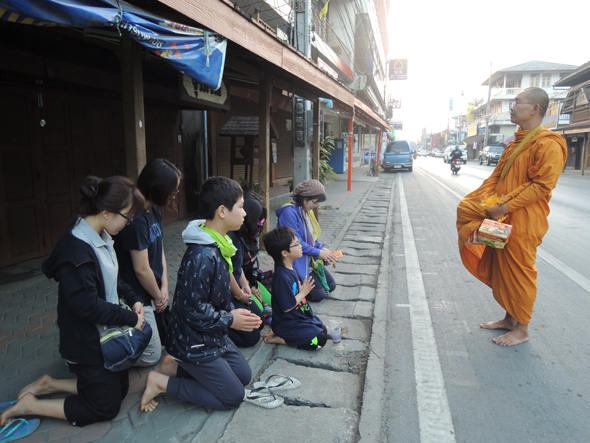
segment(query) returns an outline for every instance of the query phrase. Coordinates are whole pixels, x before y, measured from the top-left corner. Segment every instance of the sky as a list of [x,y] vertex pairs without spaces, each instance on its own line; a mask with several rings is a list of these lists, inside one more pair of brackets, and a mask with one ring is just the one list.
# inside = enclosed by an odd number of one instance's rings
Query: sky
[[[445,2],[432,0],[391,0],[389,20],[389,59],[408,59],[408,80],[388,81],[387,94],[401,101],[401,109],[394,111],[393,120],[403,122],[403,130],[396,132],[396,138],[418,141],[424,127],[429,132],[438,132],[447,128],[447,117],[466,113],[467,101],[487,97],[488,87],[480,85],[490,76],[490,62],[493,72],[534,60],[578,66],[590,61],[590,39],[585,22],[590,12],[590,2],[586,0],[531,0],[493,1],[451,0]],[[448,113],[450,96],[454,98],[453,111]]]

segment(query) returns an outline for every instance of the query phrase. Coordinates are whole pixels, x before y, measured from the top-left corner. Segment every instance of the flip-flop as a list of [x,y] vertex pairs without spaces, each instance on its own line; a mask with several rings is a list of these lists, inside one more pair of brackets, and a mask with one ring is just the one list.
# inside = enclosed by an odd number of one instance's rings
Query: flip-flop
[[278,374],[269,376],[265,381],[256,382],[253,385],[254,388],[268,388],[273,390],[271,391],[281,391],[292,390],[296,389],[302,385],[297,379]]
[[14,400],[12,401],[0,403],[0,413],[4,412],[6,410],[16,404],[18,400]]
[[40,424],[40,420],[38,419],[27,420],[19,418],[12,421],[5,426],[0,430],[0,443],[4,443],[14,441],[19,439],[30,435],[36,431]]
[[244,401],[264,408],[271,409],[276,408],[280,406],[284,403],[284,398],[274,395],[271,390],[264,388],[258,388],[251,390],[246,389],[245,392]]

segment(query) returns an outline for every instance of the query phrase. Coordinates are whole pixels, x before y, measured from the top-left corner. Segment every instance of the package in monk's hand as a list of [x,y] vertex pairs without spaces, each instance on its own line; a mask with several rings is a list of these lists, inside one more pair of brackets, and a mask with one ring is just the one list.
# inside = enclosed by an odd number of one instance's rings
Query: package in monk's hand
[[494,248],[503,249],[508,241],[513,226],[488,219],[485,219],[479,229],[471,233],[466,243],[469,244],[484,244]]

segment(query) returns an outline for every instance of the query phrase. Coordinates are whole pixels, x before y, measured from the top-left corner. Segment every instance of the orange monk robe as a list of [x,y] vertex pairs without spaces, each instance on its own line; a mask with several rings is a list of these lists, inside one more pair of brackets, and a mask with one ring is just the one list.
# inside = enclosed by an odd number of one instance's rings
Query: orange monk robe
[[[536,251],[548,229],[549,202],[551,197],[551,190],[555,187],[563,169],[567,155],[565,140],[557,134],[545,129],[540,130],[520,151],[507,175],[500,180],[501,173],[510,156],[530,131],[519,129],[515,135],[515,139],[507,146],[491,176],[476,190],[465,197],[457,206],[457,224],[460,254],[464,265],[474,276],[492,288],[495,299],[507,312],[521,324],[528,324],[531,318],[537,290]],[[509,212],[504,222],[513,226],[510,238],[504,249],[497,249],[484,245],[465,244],[467,239],[471,233],[480,227],[481,223],[486,217],[479,205],[483,197],[495,193],[501,198],[498,204],[508,203]]]

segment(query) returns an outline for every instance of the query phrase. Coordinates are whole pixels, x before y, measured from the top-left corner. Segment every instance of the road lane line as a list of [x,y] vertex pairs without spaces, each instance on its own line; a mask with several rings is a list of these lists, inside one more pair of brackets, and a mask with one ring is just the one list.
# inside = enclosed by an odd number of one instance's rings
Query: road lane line
[[456,443],[454,429],[446,391],[430,314],[420,267],[401,176],[397,175],[400,199],[400,213],[402,224],[408,294],[409,301],[417,396],[420,432],[420,441],[426,443]]
[[[542,248],[540,246],[537,250],[537,256],[541,258],[588,292],[590,292],[590,280],[585,277]],[[424,172],[432,179],[460,200],[464,197],[459,194],[446,185],[431,174],[423,169],[420,169]]]

